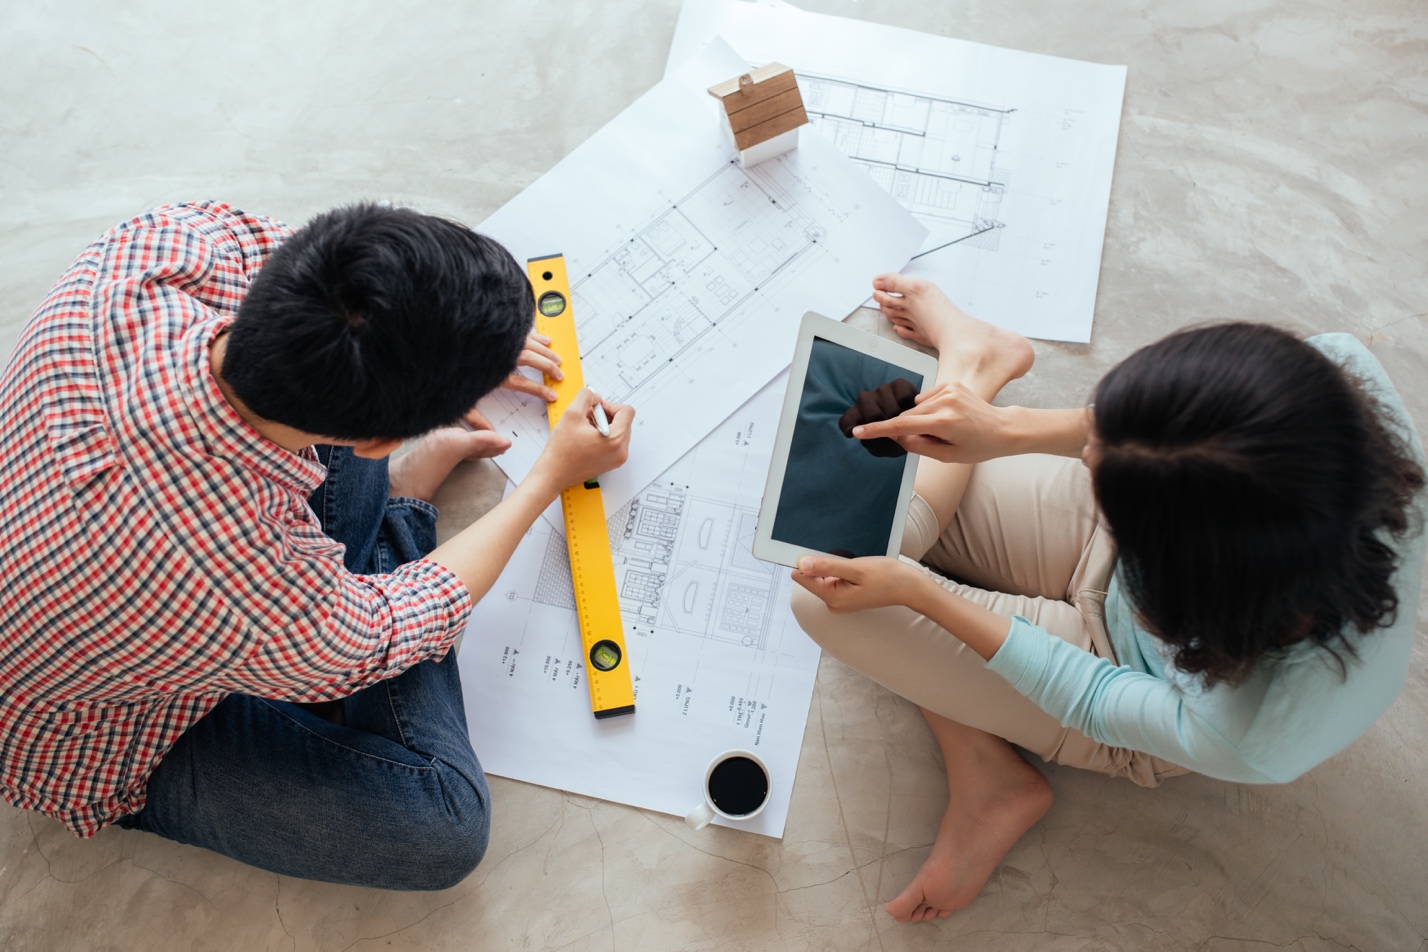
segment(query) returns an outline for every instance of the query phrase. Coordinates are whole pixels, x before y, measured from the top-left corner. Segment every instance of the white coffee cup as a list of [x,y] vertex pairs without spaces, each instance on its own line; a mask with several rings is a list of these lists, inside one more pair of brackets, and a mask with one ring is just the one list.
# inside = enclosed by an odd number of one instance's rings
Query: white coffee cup
[[744,821],[758,815],[768,803],[772,786],[770,773],[765,763],[753,752],[740,749],[730,749],[716,756],[707,768],[702,787],[705,800],[685,817],[686,825],[692,830],[701,830],[717,816],[736,821]]

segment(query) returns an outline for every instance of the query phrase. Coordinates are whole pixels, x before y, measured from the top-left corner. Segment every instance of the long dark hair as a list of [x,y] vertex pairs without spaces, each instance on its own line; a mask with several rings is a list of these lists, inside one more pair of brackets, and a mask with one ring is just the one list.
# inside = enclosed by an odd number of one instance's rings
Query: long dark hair
[[1425,482],[1404,436],[1364,387],[1315,347],[1284,331],[1260,324],[1233,323],[1181,331],[1135,352],[1103,378],[1094,396],[1093,478],[1096,497],[1118,545],[1123,583],[1146,628],[1172,646],[1176,668],[1203,676],[1207,684],[1239,681],[1264,656],[1291,643],[1310,639],[1340,659],[1357,657],[1347,626],[1361,633],[1392,624],[1399,606],[1391,577],[1398,560],[1388,540],[1419,530],[1411,499]]

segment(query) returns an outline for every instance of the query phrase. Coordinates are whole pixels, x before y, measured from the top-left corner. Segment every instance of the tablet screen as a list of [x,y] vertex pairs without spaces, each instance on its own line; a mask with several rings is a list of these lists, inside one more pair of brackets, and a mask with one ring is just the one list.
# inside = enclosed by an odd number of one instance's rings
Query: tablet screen
[[862,556],[886,554],[905,469],[905,457],[877,457],[859,440],[845,437],[839,426],[840,417],[857,402],[860,393],[903,378],[918,392],[923,388],[922,375],[817,336],[813,337],[807,371],[795,421],[771,535],[773,540],[824,552]]

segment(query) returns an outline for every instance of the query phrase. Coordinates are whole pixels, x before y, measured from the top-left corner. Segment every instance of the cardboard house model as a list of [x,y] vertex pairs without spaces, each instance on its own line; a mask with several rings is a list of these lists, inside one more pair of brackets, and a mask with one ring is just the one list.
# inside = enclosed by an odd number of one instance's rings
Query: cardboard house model
[[798,144],[799,128],[808,122],[794,72],[788,67],[778,63],[773,63],[709,88],[708,92],[723,104],[741,163],[746,168],[796,148]]

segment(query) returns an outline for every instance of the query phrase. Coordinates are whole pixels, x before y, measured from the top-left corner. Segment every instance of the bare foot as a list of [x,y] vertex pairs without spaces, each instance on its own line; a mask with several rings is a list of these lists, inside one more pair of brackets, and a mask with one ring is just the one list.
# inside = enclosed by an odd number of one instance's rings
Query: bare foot
[[970,378],[985,378],[999,387],[1025,374],[1034,362],[1034,351],[1024,336],[969,316],[951,302],[936,284],[928,281],[895,273],[886,273],[875,278],[873,296],[899,336],[939,351],[939,380],[959,380],[971,386]]
[[[884,907],[899,922],[919,922],[945,916],[972,903],[998,865],[1024,833],[1042,817],[1052,804],[1052,792],[1045,778],[1002,739],[955,724],[966,735],[955,744],[949,760],[949,803],[929,857],[905,889]],[[944,743],[942,733],[934,723],[934,731]]]
[[439,428],[424,435],[404,454],[392,460],[389,467],[390,495],[431,501],[436,491],[459,462],[499,455],[510,447],[510,441],[489,429],[468,430],[458,425]]

